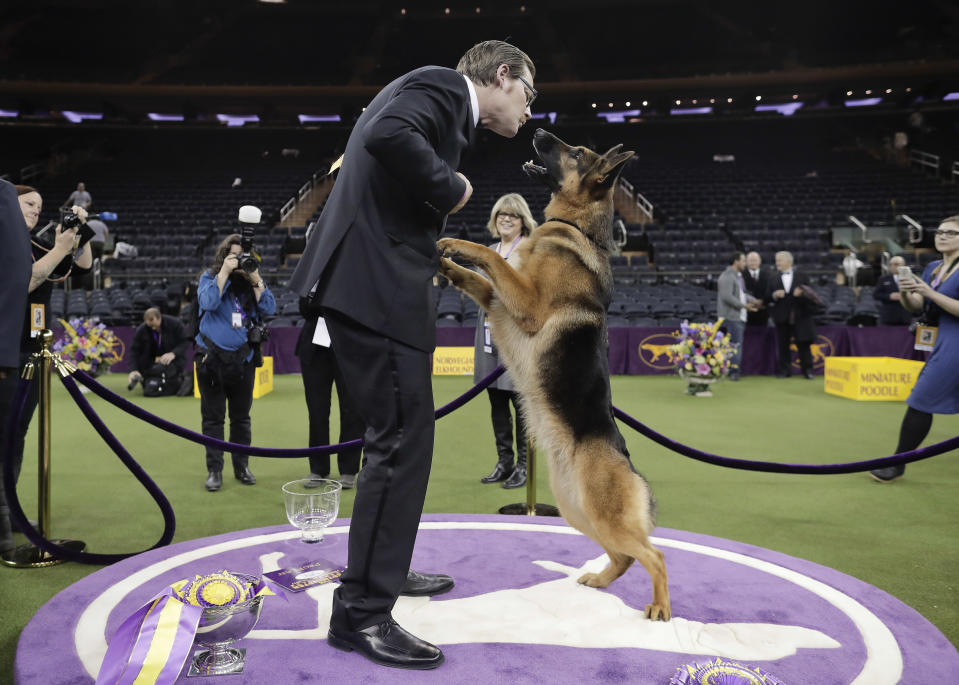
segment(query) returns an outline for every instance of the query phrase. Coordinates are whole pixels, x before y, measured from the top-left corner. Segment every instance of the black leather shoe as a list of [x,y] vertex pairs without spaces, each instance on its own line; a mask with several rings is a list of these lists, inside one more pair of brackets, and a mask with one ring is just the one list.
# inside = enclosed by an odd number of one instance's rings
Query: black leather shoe
[[410,569],[400,594],[408,596],[433,596],[447,592],[453,588],[454,584],[454,580],[450,576],[441,574],[432,574],[420,573]]
[[810,371],[803,371],[803,376],[805,379],[812,380],[814,379],[814,374]]
[[331,626],[328,633],[328,644],[334,648],[349,652],[355,651],[376,664],[397,668],[425,670],[436,668],[442,664],[445,658],[441,650],[435,646],[410,634],[391,618],[382,623],[357,631],[349,631],[336,629]]
[[235,477],[243,484],[248,485],[252,485],[256,484],[256,479],[248,467],[244,467],[241,469],[234,469]]
[[480,479],[482,483],[490,483],[499,482],[507,479],[512,474],[513,468],[511,467],[507,467],[500,463],[497,464],[493,471],[487,476]]
[[526,468],[523,466],[517,466],[513,471],[513,472],[502,486],[505,489],[513,489],[522,487],[526,485],[527,477]]
[[206,489],[211,492],[218,491],[222,485],[222,472],[210,471],[205,484]]
[[870,476],[875,480],[882,483],[889,483],[899,479],[904,475],[905,465],[898,465],[894,466],[870,471]]

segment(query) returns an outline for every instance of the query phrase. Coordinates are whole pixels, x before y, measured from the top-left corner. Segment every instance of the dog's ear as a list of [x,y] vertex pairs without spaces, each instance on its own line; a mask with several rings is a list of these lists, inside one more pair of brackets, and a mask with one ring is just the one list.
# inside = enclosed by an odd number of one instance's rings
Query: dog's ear
[[623,146],[617,145],[603,156],[600,173],[597,179],[595,189],[606,191],[615,183],[626,164],[635,154],[633,151],[617,152]]

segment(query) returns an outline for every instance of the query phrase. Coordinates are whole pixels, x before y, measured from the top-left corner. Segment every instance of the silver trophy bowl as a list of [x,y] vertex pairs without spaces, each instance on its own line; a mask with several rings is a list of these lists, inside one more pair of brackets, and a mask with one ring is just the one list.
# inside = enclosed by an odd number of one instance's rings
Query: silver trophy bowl
[[[243,672],[246,650],[233,648],[227,646],[246,636],[255,626],[259,618],[262,605],[263,594],[252,599],[221,607],[204,607],[194,640],[194,644],[207,649],[193,656],[188,676],[204,676],[234,674]],[[237,578],[252,588],[257,584],[259,577],[230,572]]]

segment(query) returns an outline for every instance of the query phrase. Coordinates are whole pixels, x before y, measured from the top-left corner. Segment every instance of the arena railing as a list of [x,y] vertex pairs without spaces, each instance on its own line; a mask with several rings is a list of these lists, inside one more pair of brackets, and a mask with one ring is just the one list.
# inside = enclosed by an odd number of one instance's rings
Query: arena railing
[[910,155],[909,159],[910,165],[920,165],[932,169],[937,176],[940,171],[941,161],[939,155],[934,154],[915,149],[910,151]]

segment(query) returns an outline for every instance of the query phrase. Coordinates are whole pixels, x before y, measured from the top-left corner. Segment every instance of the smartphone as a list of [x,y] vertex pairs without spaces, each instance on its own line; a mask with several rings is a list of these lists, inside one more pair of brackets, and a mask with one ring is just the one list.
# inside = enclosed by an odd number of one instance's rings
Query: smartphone
[[897,268],[900,279],[915,279],[915,277],[911,270],[909,266],[901,266]]

